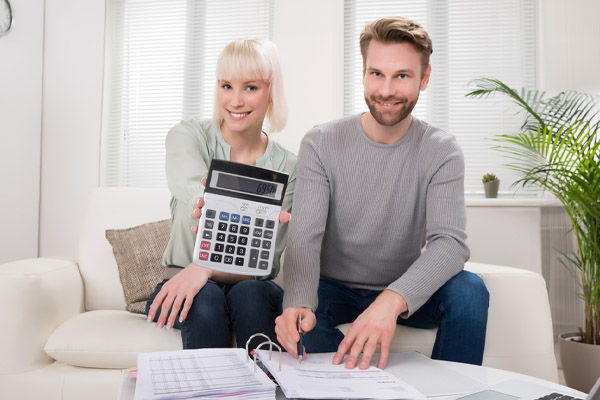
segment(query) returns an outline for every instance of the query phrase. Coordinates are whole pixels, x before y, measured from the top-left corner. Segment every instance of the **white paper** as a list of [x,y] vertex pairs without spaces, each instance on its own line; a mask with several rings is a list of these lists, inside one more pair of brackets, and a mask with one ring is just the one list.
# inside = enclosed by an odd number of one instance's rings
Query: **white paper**
[[[469,377],[439,363],[417,352],[404,352],[400,353],[390,353],[386,369],[390,373],[403,379],[428,397],[447,396],[454,396],[473,392],[484,388],[483,384]],[[374,357],[373,363],[377,361],[377,357]]]
[[[400,379],[382,370],[372,366],[365,370],[346,368],[343,362],[339,365],[333,365],[332,361],[334,353],[308,354],[301,363],[288,353],[273,352],[271,359],[269,361],[269,350],[258,350],[258,357],[273,375],[287,398],[322,399],[362,399],[366,398],[389,399],[425,399],[424,395]],[[281,357],[281,371],[279,371],[279,357]]]
[[254,363],[246,360],[246,354],[244,349],[198,349],[163,352],[141,353],[138,357],[138,366],[135,394],[135,400],[176,399],[203,396],[234,395],[227,398],[261,398],[274,399],[276,386],[259,367],[254,373]]

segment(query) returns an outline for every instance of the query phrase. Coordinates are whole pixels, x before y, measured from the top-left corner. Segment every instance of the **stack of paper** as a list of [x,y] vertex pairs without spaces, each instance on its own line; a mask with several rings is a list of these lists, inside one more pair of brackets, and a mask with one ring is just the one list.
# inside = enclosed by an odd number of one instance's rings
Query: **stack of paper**
[[199,349],[164,352],[142,353],[138,356],[138,367],[135,394],[135,400],[179,399],[188,398],[217,399],[275,399],[275,392],[276,386],[259,367],[254,373],[254,364],[250,361],[246,362],[246,352],[242,349]]
[[[288,353],[274,352],[269,360],[269,352],[265,350],[258,350],[258,357],[276,379],[287,398],[324,399],[362,399],[366,398],[381,399],[425,399],[424,395],[413,387],[400,379],[376,367],[372,366],[365,370],[356,369],[346,369],[344,363],[337,365],[332,365],[333,353],[309,354],[301,363]],[[279,367],[279,357],[281,357],[281,371]]]

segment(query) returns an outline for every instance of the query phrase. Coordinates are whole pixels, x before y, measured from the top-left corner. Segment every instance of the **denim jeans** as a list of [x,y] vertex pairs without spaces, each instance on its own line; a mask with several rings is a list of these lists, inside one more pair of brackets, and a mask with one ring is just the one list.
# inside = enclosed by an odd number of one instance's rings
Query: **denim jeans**
[[[437,334],[431,358],[481,365],[484,350],[489,300],[489,294],[481,278],[469,271],[461,271],[444,285],[419,309],[407,319],[398,317],[397,324],[423,329],[438,328]],[[317,323],[314,329],[303,336],[306,353],[321,352],[335,352],[345,335],[334,326],[344,323],[351,323],[371,304],[381,292],[357,289],[353,289],[337,282],[321,280],[318,291],[318,307],[316,313]]]
[[[275,325],[275,318],[282,313],[283,289],[271,281],[247,280],[231,285],[219,284],[209,281],[199,292],[195,297],[187,317],[183,323],[179,322],[178,315],[173,326],[181,331],[183,349],[212,348],[231,347],[231,329],[235,332],[237,347],[244,348],[249,337],[256,333],[265,333],[272,341],[276,342]],[[153,300],[167,280],[163,280],[157,286],[146,302],[146,316]],[[252,339],[249,349],[253,349],[267,339],[260,337]],[[154,319],[155,323],[160,315],[160,308]]]

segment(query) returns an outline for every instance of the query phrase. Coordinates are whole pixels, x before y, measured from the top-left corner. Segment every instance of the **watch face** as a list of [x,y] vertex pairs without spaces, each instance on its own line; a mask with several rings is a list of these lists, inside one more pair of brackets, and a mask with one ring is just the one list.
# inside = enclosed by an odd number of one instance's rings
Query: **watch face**
[[12,25],[13,20],[12,17],[12,12],[10,4],[8,0],[0,0],[0,35],[1,35],[9,31]]

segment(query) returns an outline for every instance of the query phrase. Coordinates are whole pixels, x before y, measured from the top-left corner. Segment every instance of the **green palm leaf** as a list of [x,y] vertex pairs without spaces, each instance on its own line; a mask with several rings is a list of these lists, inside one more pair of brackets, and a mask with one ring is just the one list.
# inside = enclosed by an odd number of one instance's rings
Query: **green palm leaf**
[[476,98],[485,98],[495,94],[507,96],[518,108],[518,114],[522,116],[523,122],[519,132],[499,135],[494,138],[496,149],[504,154],[509,161],[507,166],[519,175],[513,186],[534,186],[551,193],[562,203],[571,220],[577,244],[577,251],[572,254],[562,254],[562,262],[577,269],[585,306],[585,342],[600,344],[600,125],[598,96],[572,91],[563,92],[548,98],[544,92],[535,90],[515,90],[497,79],[481,78],[470,82],[476,87],[465,96]]

